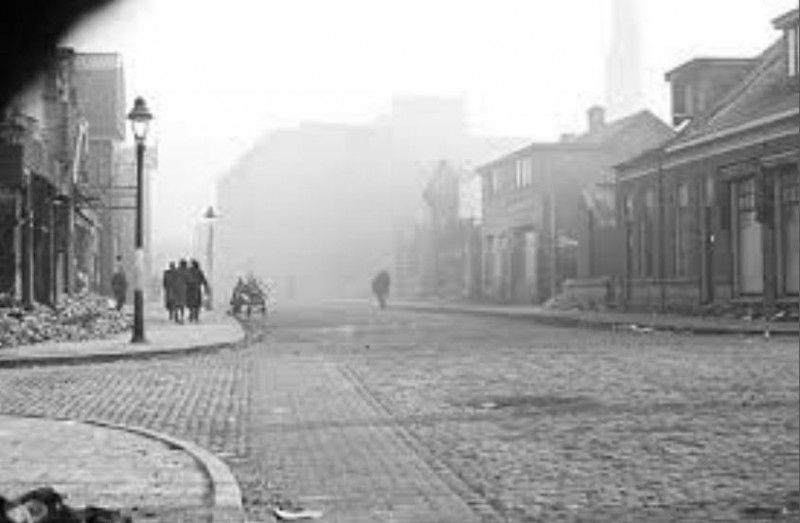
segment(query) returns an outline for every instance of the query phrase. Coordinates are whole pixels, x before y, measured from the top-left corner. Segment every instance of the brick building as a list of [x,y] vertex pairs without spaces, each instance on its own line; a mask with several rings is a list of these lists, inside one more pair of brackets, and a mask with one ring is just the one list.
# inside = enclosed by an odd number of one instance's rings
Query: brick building
[[625,242],[624,302],[630,306],[668,309],[695,310],[703,306],[738,304],[749,308],[797,303],[800,266],[800,182],[798,172],[800,149],[800,129],[798,59],[798,10],[792,10],[774,21],[774,26],[783,34],[756,59],[695,59],[666,74],[672,88],[673,122],[685,126],[675,140],[618,166],[618,202]]
[[588,112],[588,130],[579,136],[565,136],[560,142],[532,144],[480,167],[478,171],[483,179],[483,264],[483,296],[489,300],[513,303],[542,303],[558,293],[564,280],[578,276],[580,245],[579,239],[584,219],[581,215],[580,208],[584,190],[612,175],[614,164],[634,156],[661,143],[674,134],[668,126],[647,110],[606,123],[602,107],[593,107]]
[[72,49],[60,48],[46,70],[6,108],[3,117],[0,153],[0,248],[0,292],[31,302],[53,303],[61,293],[73,290],[77,287],[76,274],[90,274],[91,266],[85,263],[92,250],[95,229],[78,185],[86,181],[86,125],[77,96],[75,77],[75,54]]
[[62,293],[84,289],[110,293],[110,280],[115,252],[112,237],[114,217],[108,195],[113,182],[117,149],[125,134],[124,89],[121,60],[117,54],[77,53],[71,48],[59,48],[51,65],[5,111],[0,149],[0,291],[30,302],[54,303]]

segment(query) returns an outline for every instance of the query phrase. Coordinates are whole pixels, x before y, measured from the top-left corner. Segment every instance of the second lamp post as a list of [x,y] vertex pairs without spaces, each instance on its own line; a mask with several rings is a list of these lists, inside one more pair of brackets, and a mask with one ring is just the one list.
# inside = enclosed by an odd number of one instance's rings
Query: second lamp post
[[144,328],[144,298],[143,294],[144,274],[144,248],[143,244],[144,198],[144,178],[143,174],[145,150],[145,143],[149,124],[153,117],[146,105],[145,100],[141,97],[136,97],[134,106],[128,116],[131,123],[136,145],[137,182],[136,187],[135,255],[134,296],[134,317],[132,343],[145,343]]

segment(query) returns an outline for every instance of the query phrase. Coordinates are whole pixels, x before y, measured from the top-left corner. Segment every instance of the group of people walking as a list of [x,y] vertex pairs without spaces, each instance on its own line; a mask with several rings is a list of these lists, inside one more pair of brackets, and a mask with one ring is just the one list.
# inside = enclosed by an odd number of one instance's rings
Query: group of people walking
[[170,320],[180,323],[184,323],[186,310],[188,309],[188,322],[198,322],[203,301],[203,290],[208,296],[209,290],[209,285],[198,261],[182,259],[178,262],[170,262],[168,268],[164,271],[163,280],[163,285],[165,301],[165,306],[168,312]]

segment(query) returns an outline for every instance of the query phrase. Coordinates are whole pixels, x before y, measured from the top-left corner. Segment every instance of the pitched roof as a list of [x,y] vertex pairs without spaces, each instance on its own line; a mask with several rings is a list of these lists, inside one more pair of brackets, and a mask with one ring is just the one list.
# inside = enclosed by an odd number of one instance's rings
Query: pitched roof
[[558,150],[585,151],[596,151],[613,141],[629,130],[641,124],[651,124],[663,127],[665,131],[671,129],[649,110],[642,110],[632,114],[607,123],[598,129],[578,135],[567,141],[553,142],[535,142],[479,166],[477,170],[482,171],[499,163],[522,155],[529,152],[545,150],[554,151]]
[[797,25],[798,21],[800,18],[800,9],[794,9],[778,17],[773,20],[773,26],[777,29],[784,29],[792,25]]
[[752,66],[757,62],[757,58],[723,57],[698,57],[683,63],[664,74],[667,81],[672,81],[676,76],[680,76],[688,74],[692,74],[712,66],[721,66],[744,67]]
[[758,63],[739,85],[735,87],[711,110],[707,114],[691,123],[686,129],[679,141],[691,139],[725,129],[732,128],[747,122],[778,114],[800,106],[798,95],[798,79],[789,77],[787,73],[787,53],[785,44],[782,38],[772,44],[758,59]]
[[598,129],[593,131],[589,131],[574,138],[570,143],[601,144],[605,144],[613,140],[632,126],[642,123],[648,120],[667,126],[651,112],[645,109],[629,115],[607,123]]

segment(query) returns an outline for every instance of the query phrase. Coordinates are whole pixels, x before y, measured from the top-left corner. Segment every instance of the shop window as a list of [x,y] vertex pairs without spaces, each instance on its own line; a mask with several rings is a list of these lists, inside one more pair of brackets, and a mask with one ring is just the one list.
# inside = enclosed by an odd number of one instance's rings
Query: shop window
[[755,213],[757,209],[757,195],[756,178],[750,178],[739,183],[737,193],[737,206],[740,214]]
[[522,177],[524,186],[529,186],[533,184],[533,166],[531,158],[524,158],[522,164]]
[[520,158],[515,161],[515,188],[522,188],[532,185],[533,180],[532,165],[531,158]]
[[655,257],[656,251],[655,244],[657,239],[656,222],[656,213],[657,211],[655,190],[651,188],[644,193],[644,213],[643,218],[639,223],[639,243],[640,247],[639,252],[639,275],[643,277],[651,277],[655,276]]
[[674,243],[675,247],[675,276],[691,276],[693,271],[692,260],[694,242],[696,235],[696,229],[695,216],[690,185],[685,182],[678,185],[675,196],[676,202],[675,225],[674,233],[675,233]]
[[736,184],[736,198],[738,214],[737,239],[738,247],[734,254],[738,268],[738,295],[757,295],[763,293],[763,258],[762,225],[757,219],[758,203],[758,188],[755,176],[741,181]]

